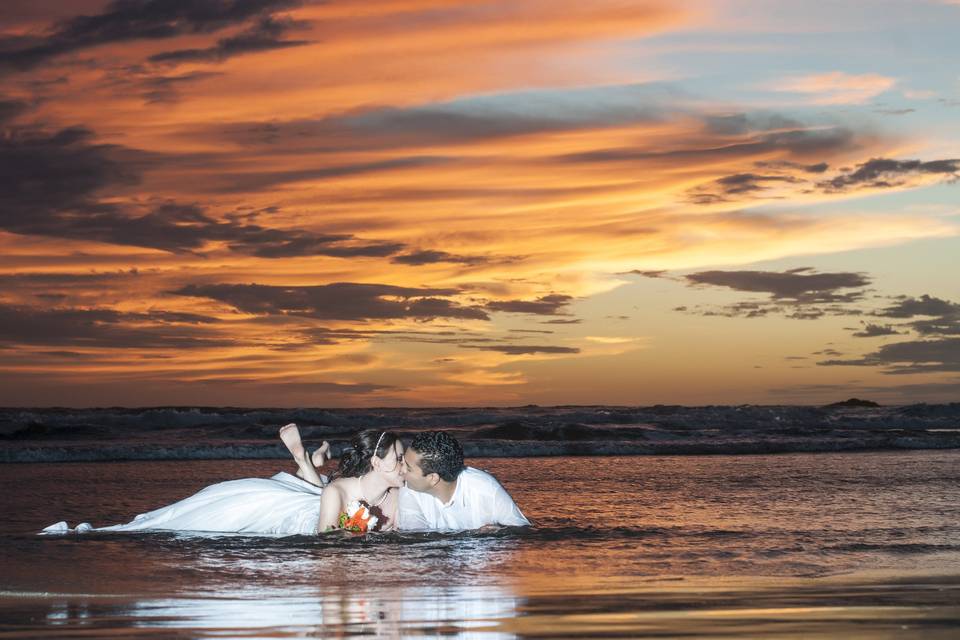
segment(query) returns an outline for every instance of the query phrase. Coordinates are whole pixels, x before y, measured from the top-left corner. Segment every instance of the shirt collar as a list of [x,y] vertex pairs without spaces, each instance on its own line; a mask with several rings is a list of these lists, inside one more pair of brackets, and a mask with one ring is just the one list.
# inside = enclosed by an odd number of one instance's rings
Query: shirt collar
[[460,479],[462,475],[462,471],[457,478],[457,483],[454,491],[449,501],[440,505],[444,508],[448,508],[452,506],[456,501],[461,488]]

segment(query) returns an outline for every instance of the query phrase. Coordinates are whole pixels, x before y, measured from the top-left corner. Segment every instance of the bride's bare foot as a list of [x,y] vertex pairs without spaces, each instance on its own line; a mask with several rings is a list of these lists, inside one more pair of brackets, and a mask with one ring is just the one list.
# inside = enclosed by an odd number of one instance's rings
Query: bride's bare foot
[[282,427],[279,431],[280,438],[298,463],[306,461],[306,453],[303,445],[298,427],[295,423],[291,423]]
[[312,453],[311,460],[315,467],[320,468],[331,458],[330,451],[330,446],[327,441],[323,441],[319,448]]

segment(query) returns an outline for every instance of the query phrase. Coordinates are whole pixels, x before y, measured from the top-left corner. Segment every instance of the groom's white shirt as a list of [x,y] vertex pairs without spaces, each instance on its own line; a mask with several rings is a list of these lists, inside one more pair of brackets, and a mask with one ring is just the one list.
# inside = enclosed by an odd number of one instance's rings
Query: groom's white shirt
[[399,493],[398,516],[398,528],[402,530],[460,530],[475,529],[488,525],[522,526],[531,525],[506,491],[492,475],[471,467],[466,467],[459,475],[454,493],[449,502],[445,503],[429,494],[402,487]]

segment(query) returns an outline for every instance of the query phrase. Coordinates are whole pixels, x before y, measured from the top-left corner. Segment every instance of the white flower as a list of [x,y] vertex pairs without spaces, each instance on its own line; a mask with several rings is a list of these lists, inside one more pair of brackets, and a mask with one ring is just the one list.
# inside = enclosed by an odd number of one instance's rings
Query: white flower
[[368,522],[367,523],[368,530],[373,530],[376,525],[379,519],[375,516],[371,516]]
[[360,502],[355,500],[348,503],[346,510],[348,517],[353,517],[361,508]]

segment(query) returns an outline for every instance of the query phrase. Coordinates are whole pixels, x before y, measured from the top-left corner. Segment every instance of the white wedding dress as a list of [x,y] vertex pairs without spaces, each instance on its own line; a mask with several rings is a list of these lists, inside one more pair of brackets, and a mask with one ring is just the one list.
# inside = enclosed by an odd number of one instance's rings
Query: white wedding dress
[[[281,472],[270,478],[248,478],[222,482],[209,486],[186,498],[170,505],[138,515],[129,523],[96,528],[84,522],[72,530],[66,522],[59,522],[42,530],[46,534],[94,531],[119,532],[162,531],[181,531],[246,534],[251,535],[282,535],[315,534],[319,519],[321,488],[285,472]],[[320,476],[325,483],[328,479]]]

